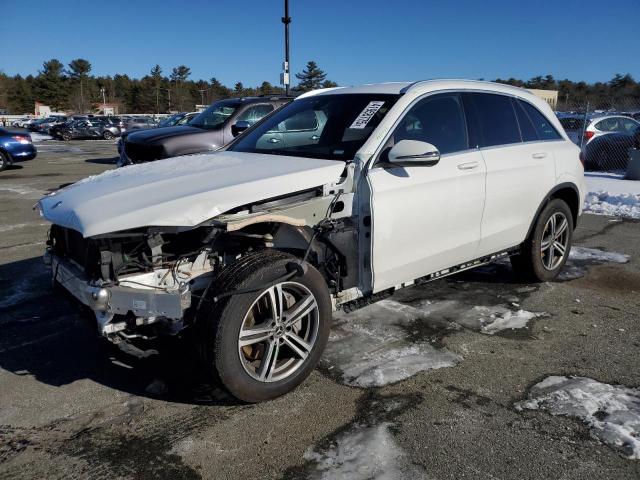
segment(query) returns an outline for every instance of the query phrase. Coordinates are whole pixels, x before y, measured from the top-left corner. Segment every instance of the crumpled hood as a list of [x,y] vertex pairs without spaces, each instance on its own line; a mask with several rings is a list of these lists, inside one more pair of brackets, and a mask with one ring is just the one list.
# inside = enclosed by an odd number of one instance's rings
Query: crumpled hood
[[345,162],[261,154],[234,152],[218,152],[178,157],[111,170],[82,180],[43,198],[38,202],[44,217],[53,223],[79,231],[85,237],[147,226],[172,226],[185,227],[194,226],[236,207],[253,202],[284,195],[338,181],[345,167]]

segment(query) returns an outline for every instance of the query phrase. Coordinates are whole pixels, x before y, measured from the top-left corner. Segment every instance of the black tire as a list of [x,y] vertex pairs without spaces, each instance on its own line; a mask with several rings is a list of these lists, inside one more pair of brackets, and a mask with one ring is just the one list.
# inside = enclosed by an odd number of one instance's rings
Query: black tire
[[106,130],[103,133],[103,139],[108,140],[110,140],[114,138],[114,136],[110,131]]
[[331,322],[331,305],[330,296],[323,277],[314,267],[308,264],[304,274],[294,277],[290,281],[302,286],[313,295],[317,305],[316,324],[313,345],[305,359],[300,359],[299,367],[284,379],[273,381],[262,381],[251,376],[241,358],[242,352],[239,343],[240,333],[248,313],[265,294],[266,288],[253,292],[228,296],[214,303],[213,297],[223,292],[265,286],[286,274],[288,264],[297,261],[296,257],[276,251],[266,250],[245,256],[224,270],[211,284],[196,320],[198,334],[197,345],[204,368],[226,388],[236,399],[252,403],[273,399],[292,390],[308,377],[317,364],[328,340]]
[[62,140],[67,141],[71,140],[72,138],[71,134],[67,132],[63,132],[61,136]]
[[4,153],[5,152],[0,151],[0,171],[4,170],[8,167],[9,163],[9,159],[8,154]]
[[[530,236],[525,242],[520,253],[510,258],[514,272],[521,278],[528,281],[541,282],[550,281],[556,278],[566,262],[571,248],[574,225],[572,213],[566,202],[560,199],[552,199],[542,211],[536,220]],[[543,247],[543,240],[548,233],[548,223],[554,214],[557,218],[564,217],[566,221],[566,238],[562,239],[565,247],[562,257],[558,255],[554,257],[554,247],[551,248],[551,256],[548,250],[544,254]]]

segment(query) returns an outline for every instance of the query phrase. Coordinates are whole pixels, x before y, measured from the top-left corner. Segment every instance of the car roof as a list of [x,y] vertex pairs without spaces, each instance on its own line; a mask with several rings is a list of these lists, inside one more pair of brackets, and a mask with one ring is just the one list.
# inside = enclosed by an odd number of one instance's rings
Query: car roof
[[370,94],[403,94],[407,93],[420,94],[438,90],[485,90],[489,92],[495,92],[508,94],[531,98],[538,98],[526,89],[505,84],[475,80],[455,79],[433,79],[410,82],[391,82],[371,84],[366,84],[358,86],[328,88],[311,91],[299,96],[299,98],[330,93],[359,94],[357,93]]

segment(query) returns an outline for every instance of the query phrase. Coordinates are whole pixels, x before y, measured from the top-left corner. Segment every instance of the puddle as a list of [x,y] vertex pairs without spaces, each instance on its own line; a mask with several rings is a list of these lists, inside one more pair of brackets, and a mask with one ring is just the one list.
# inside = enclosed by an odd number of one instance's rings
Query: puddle
[[640,389],[606,384],[584,377],[551,376],[532,387],[528,395],[528,399],[515,405],[516,410],[544,410],[555,416],[567,416],[577,418],[588,426],[592,437],[619,451],[629,459],[640,460]]

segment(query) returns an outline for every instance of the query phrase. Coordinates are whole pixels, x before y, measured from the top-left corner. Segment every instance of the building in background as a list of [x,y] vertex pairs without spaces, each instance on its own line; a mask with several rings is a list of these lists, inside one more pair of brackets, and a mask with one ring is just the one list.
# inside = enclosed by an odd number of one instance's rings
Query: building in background
[[551,108],[555,110],[557,105],[558,99],[558,90],[529,89],[527,90],[532,93],[538,97],[546,101],[551,107]]

